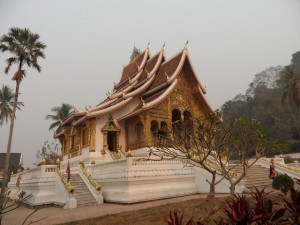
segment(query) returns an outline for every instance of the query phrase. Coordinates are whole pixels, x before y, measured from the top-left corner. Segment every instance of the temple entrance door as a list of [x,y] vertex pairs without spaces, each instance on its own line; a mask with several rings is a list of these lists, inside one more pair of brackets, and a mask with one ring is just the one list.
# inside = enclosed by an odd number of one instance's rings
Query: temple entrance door
[[117,132],[113,131],[108,131],[107,135],[107,139],[108,149],[113,152],[117,152]]

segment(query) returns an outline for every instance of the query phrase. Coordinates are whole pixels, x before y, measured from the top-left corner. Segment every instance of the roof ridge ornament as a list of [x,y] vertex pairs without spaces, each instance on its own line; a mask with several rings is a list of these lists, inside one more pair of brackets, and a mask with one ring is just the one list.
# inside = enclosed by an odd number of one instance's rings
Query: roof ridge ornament
[[164,50],[165,45],[165,41],[162,47],[162,50]]
[[145,101],[141,96],[142,105],[145,106],[146,105]]
[[167,78],[167,82],[170,78],[170,77],[165,70],[165,74]]
[[73,106],[73,112],[76,113],[78,112],[78,109],[77,108]]
[[149,48],[150,44],[150,40],[147,45],[147,48]]
[[189,42],[187,39],[185,46],[185,49],[187,49]]
[[145,70],[147,74],[147,78],[149,78],[151,76],[148,70],[146,68]]
[[140,70],[140,66],[136,63],[136,65],[138,69],[139,70]]

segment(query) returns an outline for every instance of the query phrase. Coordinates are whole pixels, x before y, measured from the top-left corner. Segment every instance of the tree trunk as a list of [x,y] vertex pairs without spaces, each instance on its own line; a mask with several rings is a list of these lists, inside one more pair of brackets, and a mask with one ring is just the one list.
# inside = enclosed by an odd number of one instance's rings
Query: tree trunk
[[216,181],[215,183],[216,179],[216,172],[215,170],[212,174],[212,180],[210,184],[210,187],[209,198],[214,198],[215,196],[215,185]]
[[[7,147],[6,157],[4,167],[4,171],[2,185],[1,191],[0,198],[3,197],[5,192],[8,181],[9,174],[9,166],[10,156],[12,141],[13,131],[14,127],[14,123],[17,105],[19,92],[20,80],[21,79],[17,79],[16,82],[16,90],[14,98],[13,111],[12,111],[10,128],[9,133],[9,137]],[[2,204],[0,204],[0,208],[2,208]]]
[[235,184],[231,184],[230,189],[230,193],[232,196],[235,192],[235,187],[236,185]]

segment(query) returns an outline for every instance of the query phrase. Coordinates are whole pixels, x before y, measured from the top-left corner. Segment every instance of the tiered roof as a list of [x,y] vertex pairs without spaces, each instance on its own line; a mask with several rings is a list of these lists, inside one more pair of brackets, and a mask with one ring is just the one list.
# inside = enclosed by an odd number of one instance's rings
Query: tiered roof
[[132,62],[128,65],[124,67],[120,81],[116,84],[114,84],[113,93],[108,93],[106,99],[95,107],[85,111],[75,112],[61,124],[61,127],[67,125],[76,125],[90,118],[96,117],[100,117],[113,112],[123,107],[129,103],[135,98],[139,99],[140,102],[133,111],[129,112],[121,118],[118,119],[119,121],[128,118],[141,112],[150,109],[160,103],[169,95],[176,84],[179,73],[186,62],[188,63],[192,71],[192,75],[198,83],[198,96],[200,103],[209,110],[212,110],[204,96],[206,92],[204,87],[200,83],[194,70],[188,54],[187,45],[184,49],[173,57],[167,60],[165,56],[163,47],[157,54],[152,57],[150,55],[149,47]]

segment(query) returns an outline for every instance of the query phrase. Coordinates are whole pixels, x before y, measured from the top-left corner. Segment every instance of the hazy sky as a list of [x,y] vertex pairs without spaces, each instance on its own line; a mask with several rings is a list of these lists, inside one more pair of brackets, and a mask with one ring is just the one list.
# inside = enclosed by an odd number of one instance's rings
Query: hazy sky
[[[63,0],[0,0],[0,35],[7,33],[10,27],[26,27],[41,36],[40,40],[46,44],[46,60],[41,60],[42,72],[39,74],[31,69],[27,69],[27,76],[20,86],[20,99],[25,105],[22,111],[18,110],[13,139],[12,152],[23,152],[25,165],[35,162],[35,153],[43,144],[45,140],[53,141],[52,134],[48,129],[51,122],[44,117],[51,112],[51,108],[64,102],[72,104],[81,110],[86,105],[94,106],[105,98],[105,93],[112,90],[113,82],[119,81],[123,65],[127,64],[134,45],[144,51],[149,41],[152,55],[160,50],[164,42],[167,59],[181,50],[189,39],[189,52],[194,66],[202,83],[207,86],[207,97],[211,105],[216,109],[239,93],[244,93],[255,74],[271,66],[288,65],[293,53],[300,50],[300,0],[229,0],[165,1],[159,0],[145,1],[141,0],[137,1]],[[5,60],[10,55],[0,54],[0,86],[7,84],[15,89],[15,84],[11,79],[16,67],[11,68],[9,76],[4,74]],[[0,152],[6,152],[9,126],[5,125],[0,128]]]

